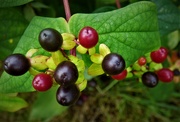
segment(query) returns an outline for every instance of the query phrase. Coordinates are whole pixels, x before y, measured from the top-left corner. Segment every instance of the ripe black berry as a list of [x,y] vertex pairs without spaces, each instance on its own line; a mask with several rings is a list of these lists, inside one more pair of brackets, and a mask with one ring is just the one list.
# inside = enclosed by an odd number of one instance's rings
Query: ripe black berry
[[125,68],[125,62],[122,56],[118,54],[114,53],[109,53],[111,54],[107,54],[104,58],[102,62],[102,67],[105,73],[109,74],[110,75],[116,75],[122,72]]
[[145,72],[142,76],[142,82],[145,86],[150,87],[151,87],[151,88],[156,86],[158,83],[158,76],[153,72],[147,71],[149,72]]
[[57,51],[62,45],[63,41],[63,39],[61,35],[57,30],[51,28],[47,28],[43,30],[42,30],[39,35],[39,42],[43,49],[44,49],[51,52]]
[[75,64],[69,61],[64,61],[60,63],[56,68],[54,74],[54,78],[57,83],[61,85],[66,86],[70,84],[75,83],[78,78],[78,72],[77,68]]
[[180,76],[180,72],[179,69],[175,69],[173,70],[174,76]]
[[87,48],[91,48],[95,46],[97,44],[98,40],[98,34],[96,30],[93,28],[88,26],[83,28],[82,28],[80,32],[79,31],[79,36],[78,36],[80,44],[84,47]]
[[16,76],[22,75],[28,71],[30,67],[30,63],[29,61],[24,55],[17,53],[18,54],[13,54],[7,57],[4,62],[4,69],[8,74]]
[[70,84],[72,85],[67,85],[69,86],[65,87],[61,85],[58,89],[56,95],[56,99],[58,102],[60,104],[64,106],[68,106],[73,104],[78,100],[80,95],[80,91],[78,87],[74,84]]

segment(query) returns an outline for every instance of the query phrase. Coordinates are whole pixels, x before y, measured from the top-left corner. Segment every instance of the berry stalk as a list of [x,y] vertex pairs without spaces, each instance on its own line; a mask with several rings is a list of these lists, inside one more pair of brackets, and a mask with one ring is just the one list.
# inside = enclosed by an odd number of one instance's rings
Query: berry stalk
[[116,5],[118,9],[121,8],[120,0],[116,0]]
[[66,19],[68,22],[71,16],[71,14],[68,0],[63,0],[64,7],[66,18]]

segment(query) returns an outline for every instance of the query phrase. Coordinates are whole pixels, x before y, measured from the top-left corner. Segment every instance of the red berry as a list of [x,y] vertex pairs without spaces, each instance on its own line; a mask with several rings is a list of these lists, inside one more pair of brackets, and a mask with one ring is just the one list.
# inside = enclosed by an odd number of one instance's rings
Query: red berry
[[124,70],[124,71],[120,73],[117,75],[112,75],[111,77],[114,79],[118,80],[122,80],[126,78],[127,74],[127,70]]
[[158,50],[151,52],[150,56],[151,56],[152,61],[154,61],[156,63],[163,63],[161,62],[165,61],[166,57],[167,59],[168,52],[166,48],[162,47],[161,46]]
[[171,69],[165,68],[163,68],[161,69],[156,72],[160,81],[165,82],[171,82],[172,81],[174,76],[173,71],[169,70]]
[[53,81],[51,76],[47,74],[43,73],[39,73],[41,74],[36,75],[33,80],[32,84],[35,90],[36,89],[38,91],[46,91],[52,87]]
[[145,65],[147,60],[146,59],[145,57],[140,57],[138,60],[138,64],[141,66]]
[[98,40],[98,34],[96,30],[93,28],[88,26],[86,27],[85,27],[82,29],[81,30],[79,33],[79,36],[78,36],[80,44],[84,47],[87,48],[91,48],[95,46],[97,44]]

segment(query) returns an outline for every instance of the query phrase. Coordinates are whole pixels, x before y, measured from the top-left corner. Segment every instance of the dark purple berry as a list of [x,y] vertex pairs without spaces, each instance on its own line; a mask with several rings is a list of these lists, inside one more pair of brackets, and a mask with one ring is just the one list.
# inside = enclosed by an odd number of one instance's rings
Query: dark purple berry
[[65,87],[61,85],[58,89],[56,95],[56,99],[58,103],[64,106],[69,106],[75,103],[76,103],[76,102],[79,98],[80,94],[80,90],[79,89],[75,84],[70,84],[72,85],[67,85],[69,86]]
[[46,51],[54,52],[58,50],[59,50],[62,45],[63,41],[63,39],[60,33],[56,30],[52,28],[47,28],[43,30],[42,30],[39,35],[39,42],[43,49],[48,50]]
[[78,78],[78,70],[75,64],[69,61],[64,61],[60,63],[56,68],[54,74],[54,78],[57,83],[61,85],[66,86],[70,84],[72,84],[76,82]]
[[14,54],[10,55],[5,59],[4,64],[4,69],[8,74],[16,76],[22,75],[28,71],[30,67],[30,63],[28,59],[22,54],[16,53],[18,54]]
[[107,54],[104,58],[102,62],[102,67],[105,73],[111,75],[116,75],[122,72],[125,68],[125,62],[122,56],[116,53],[109,53],[111,54]]
[[174,76],[180,76],[180,72],[179,69],[175,69],[173,70]]
[[145,86],[150,87],[151,87],[151,88],[156,86],[158,83],[158,76],[153,72],[147,71],[149,72],[145,72],[142,76],[142,82]]

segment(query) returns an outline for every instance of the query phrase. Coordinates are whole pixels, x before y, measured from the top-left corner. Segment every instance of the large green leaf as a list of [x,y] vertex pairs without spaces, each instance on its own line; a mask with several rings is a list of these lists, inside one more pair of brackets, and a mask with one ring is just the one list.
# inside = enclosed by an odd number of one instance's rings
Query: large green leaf
[[156,49],[160,46],[160,40],[157,21],[157,13],[155,4],[151,2],[137,2],[126,7],[116,10],[109,12],[94,14],[76,14],[71,17],[69,23],[71,33],[75,34],[77,37],[81,28],[85,26],[90,26],[96,29],[99,34],[99,40],[98,44],[103,43],[107,45],[110,49],[112,52],[116,52],[122,55],[126,61],[126,65],[127,67],[134,63],[138,58],[146,53]]
[[32,110],[29,117],[30,122],[31,121],[35,121],[39,120],[40,121],[47,122],[55,116],[59,115],[60,114],[66,110],[67,108],[68,107],[61,106],[56,100],[56,95],[57,87],[53,87],[53,88],[46,92],[44,92],[38,93],[38,96],[35,102],[32,107]]
[[158,18],[160,33],[162,36],[167,34],[178,29],[180,29],[180,10],[173,4],[171,0],[150,0],[152,1],[157,5],[158,13]]
[[9,7],[22,5],[32,1],[34,0],[0,0],[0,4],[1,2],[0,7]]
[[18,110],[28,106],[28,103],[21,98],[20,98],[16,96],[12,96],[5,94],[0,94],[0,110],[12,112],[14,112]]
[[[61,33],[70,31],[69,30],[66,21],[64,18],[49,18],[39,17],[35,17],[31,22],[30,24],[24,33],[19,42],[16,49],[15,48],[14,53],[17,53],[26,54],[26,53],[29,49],[34,48],[38,49],[41,48],[40,50],[42,53],[45,52],[41,47],[38,41],[38,36],[41,30],[49,27],[54,28],[60,32]],[[6,73],[4,71],[0,79],[0,93],[15,92],[25,92],[32,91],[34,90],[32,86],[32,77],[29,72],[21,76],[11,76]]]
[[2,60],[8,55],[12,53],[16,46],[18,42],[24,31],[28,25],[27,19],[26,21],[23,16],[18,10],[10,8],[2,9],[1,7],[0,12],[0,33],[1,31],[0,38],[0,50],[1,54],[0,56],[0,60]]

